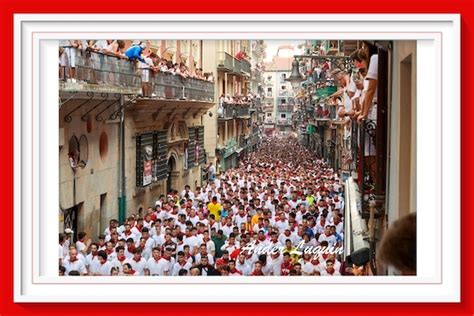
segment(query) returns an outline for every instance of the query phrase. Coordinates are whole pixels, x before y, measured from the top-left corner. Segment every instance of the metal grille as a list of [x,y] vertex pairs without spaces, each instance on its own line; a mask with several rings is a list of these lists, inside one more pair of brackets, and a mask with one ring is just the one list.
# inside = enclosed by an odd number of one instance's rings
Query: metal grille
[[[136,187],[144,187],[154,182],[166,179],[167,175],[167,131],[157,131],[137,135],[136,140]],[[145,168],[146,158],[151,158],[151,174],[145,174]],[[147,157],[146,151],[147,147],[152,149],[151,153],[151,157]]]
[[187,168],[189,169],[194,167],[195,165],[195,141],[196,137],[195,128],[193,127],[189,128],[188,129],[189,140],[188,147],[188,159]]
[[199,138],[198,140],[200,149],[199,158],[199,164],[202,164],[206,162],[205,159],[204,140],[204,126],[199,126],[198,128],[198,132]]

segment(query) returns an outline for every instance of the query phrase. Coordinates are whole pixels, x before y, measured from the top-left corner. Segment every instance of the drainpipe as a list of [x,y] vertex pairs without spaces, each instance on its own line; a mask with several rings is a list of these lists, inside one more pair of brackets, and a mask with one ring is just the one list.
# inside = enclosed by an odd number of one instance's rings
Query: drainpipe
[[119,156],[120,154],[119,161],[119,178],[118,182],[119,192],[119,212],[118,217],[119,223],[123,223],[125,219],[126,211],[125,212],[126,204],[126,192],[125,188],[126,186],[125,179],[126,181],[125,172],[125,135],[124,112],[123,105],[124,103],[122,94],[120,100],[121,111],[120,115],[119,134],[119,149],[120,147]]

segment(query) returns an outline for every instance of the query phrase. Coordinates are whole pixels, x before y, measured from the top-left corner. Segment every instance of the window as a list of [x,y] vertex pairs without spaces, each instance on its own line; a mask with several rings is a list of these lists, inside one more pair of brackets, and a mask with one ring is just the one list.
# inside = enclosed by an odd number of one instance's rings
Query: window
[[272,115],[272,113],[266,113],[267,115],[267,117],[271,117]]
[[286,99],[281,99],[280,104],[282,105],[286,105]]
[[268,77],[267,75],[267,80],[270,81],[272,80],[272,76],[270,74]]
[[281,85],[281,90],[286,90],[286,86],[284,84],[282,87]]
[[283,113],[281,114],[280,115],[281,120],[282,119],[286,119],[286,115],[287,114]]
[[270,86],[268,89],[267,87],[267,92],[271,94],[272,93],[272,89]]

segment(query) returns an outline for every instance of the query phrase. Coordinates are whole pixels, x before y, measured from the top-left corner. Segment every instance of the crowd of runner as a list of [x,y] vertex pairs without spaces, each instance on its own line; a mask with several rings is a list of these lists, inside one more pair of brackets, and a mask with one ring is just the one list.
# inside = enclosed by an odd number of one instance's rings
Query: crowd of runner
[[336,276],[344,274],[341,257],[344,234],[343,214],[344,204],[343,193],[338,174],[297,142],[294,138],[273,139],[263,140],[258,150],[241,161],[238,168],[227,170],[205,186],[192,191],[188,185],[181,191],[172,191],[166,196],[161,196],[146,212],[143,217],[132,215],[122,223],[112,219],[102,235],[89,237],[83,232],[78,232],[76,241],[71,240],[71,229],[59,234],[59,275],[79,275],[202,276],[218,275],[223,276],[296,276],[301,275],[324,276]]

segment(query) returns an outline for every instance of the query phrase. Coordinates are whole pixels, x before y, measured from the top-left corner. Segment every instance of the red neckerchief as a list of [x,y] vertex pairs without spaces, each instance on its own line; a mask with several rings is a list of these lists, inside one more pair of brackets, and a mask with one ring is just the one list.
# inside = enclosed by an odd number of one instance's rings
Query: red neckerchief
[[333,275],[335,272],[335,268],[334,271],[331,273],[329,272],[327,268],[326,267],[326,272],[331,275]]
[[264,242],[266,238],[265,237],[265,236],[260,236],[259,235],[258,240],[263,242],[263,240]]
[[70,261],[68,262],[73,263],[78,260],[77,256],[73,261],[70,257],[69,260]]
[[137,260],[136,259],[134,255],[133,260],[138,263],[139,262],[141,261],[141,255],[140,257],[137,262]]
[[264,275],[262,271],[261,270],[259,271],[254,270],[251,275],[254,276],[262,276]]
[[107,255],[111,255],[113,252],[113,250],[110,250],[110,251],[106,249],[106,251]]
[[329,255],[330,254],[325,254],[327,253],[323,254],[322,255],[323,259],[326,260]]
[[133,253],[135,249],[135,247],[136,246],[132,245],[128,247],[127,250],[129,253]]
[[236,273],[242,275],[242,272],[238,270],[235,268],[233,269],[232,270],[231,268],[230,273]]
[[137,272],[135,270],[131,269],[125,274],[132,275],[133,275]]
[[132,232],[130,231],[126,232],[128,231],[126,231],[124,232],[125,236],[128,236],[132,234]]
[[136,226],[135,226],[140,233],[142,232],[142,230],[143,226],[141,224],[140,226],[138,225]]
[[94,252],[91,252],[92,258],[92,259],[96,256],[97,256],[98,251]]
[[120,255],[117,259],[122,263],[126,258],[123,254],[121,257]]

